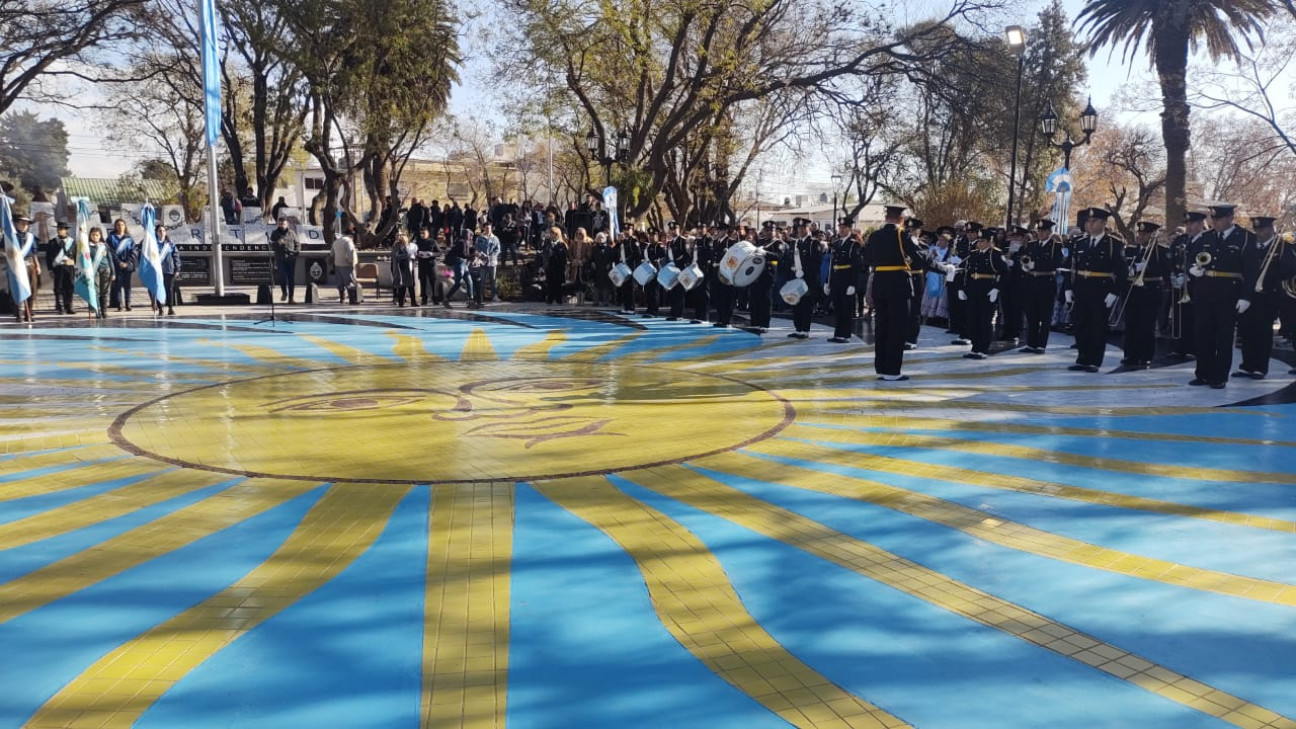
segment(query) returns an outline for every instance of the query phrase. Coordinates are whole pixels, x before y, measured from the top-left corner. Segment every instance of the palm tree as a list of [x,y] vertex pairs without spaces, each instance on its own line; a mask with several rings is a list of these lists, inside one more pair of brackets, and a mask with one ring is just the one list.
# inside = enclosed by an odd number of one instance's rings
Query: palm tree
[[1186,209],[1186,157],[1190,144],[1189,106],[1187,101],[1186,78],[1188,57],[1203,44],[1213,61],[1240,58],[1239,37],[1250,48],[1255,39],[1263,37],[1264,21],[1280,10],[1292,8],[1289,0],[1089,0],[1075,21],[1081,32],[1087,33],[1092,56],[1103,46],[1121,47],[1122,60],[1131,60],[1144,45],[1158,76],[1163,98],[1162,134],[1167,153],[1166,223],[1173,226],[1182,219]]

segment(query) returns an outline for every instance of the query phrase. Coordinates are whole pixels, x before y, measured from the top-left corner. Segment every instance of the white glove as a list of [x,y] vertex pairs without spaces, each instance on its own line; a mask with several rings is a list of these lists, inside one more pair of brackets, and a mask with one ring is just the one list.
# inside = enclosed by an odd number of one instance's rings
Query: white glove
[[1246,312],[1249,308],[1251,304],[1248,300],[1240,299],[1237,303],[1236,308],[1237,314],[1242,314]]
[[1071,290],[1066,290],[1064,293],[1064,299],[1067,304],[1072,304],[1074,300],[1074,292]]
[[830,294],[830,285],[828,284],[824,284],[823,289],[823,291],[825,296],[829,296]]
[[1007,267],[1011,268],[1015,265],[1013,260],[1009,258],[1010,259],[1005,259],[1005,260]]
[[1018,242],[1013,242],[1009,244],[1009,252],[1016,252],[1021,248],[1021,244]]
[[1181,288],[1185,286],[1187,282],[1186,276],[1183,274],[1175,274],[1172,278],[1172,285],[1177,288]]
[[803,279],[804,277],[804,273],[800,271],[796,272],[795,277],[798,279]]
[[1104,302],[1106,307],[1109,308],[1113,307],[1116,302],[1118,301],[1118,297],[1114,293],[1110,293],[1105,297]]
[[958,300],[963,301],[967,301],[968,297],[966,291],[960,289],[957,294]]
[[993,303],[997,302],[999,295],[999,289],[991,289],[988,295],[989,301]]
[[1145,270],[1147,266],[1147,262],[1141,261],[1135,264],[1135,269],[1137,272],[1141,272]]
[[963,261],[959,256],[955,255],[949,259],[950,264],[956,267]]
[[1197,277],[1202,277],[1206,271],[1200,267],[1195,265],[1189,268],[1189,272],[1192,276]]
[[846,296],[854,296],[856,293],[856,288],[853,286],[848,286],[846,290]]

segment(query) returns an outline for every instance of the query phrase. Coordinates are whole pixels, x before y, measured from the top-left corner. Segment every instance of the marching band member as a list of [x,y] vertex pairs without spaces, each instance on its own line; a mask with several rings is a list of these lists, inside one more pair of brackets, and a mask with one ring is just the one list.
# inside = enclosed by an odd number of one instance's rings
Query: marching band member
[[962,290],[962,267],[971,252],[972,241],[978,239],[983,229],[982,224],[975,222],[965,222],[961,231],[952,244],[953,252],[949,262],[955,267],[957,273],[951,278],[947,278],[948,303],[949,307],[949,331],[957,336],[951,343],[955,345],[967,345],[971,343],[966,312],[967,306],[963,297],[958,296],[958,291]]
[[[681,271],[693,263],[693,244],[681,234],[676,223],[672,222],[667,225],[675,235],[667,243],[668,259]],[[669,305],[667,322],[677,321],[683,316],[685,305],[686,292],[681,284],[677,284],[667,292]]]
[[[633,272],[644,260],[643,250],[633,228],[627,225],[617,245],[619,249],[616,254],[626,265]],[[635,289],[635,281],[633,276],[628,276],[619,289],[617,294],[621,305],[621,314],[632,315],[636,312]]]
[[1244,251],[1257,245],[1254,234],[1234,224],[1235,205],[1217,205],[1210,207],[1211,228],[1188,247],[1189,275],[1189,293],[1196,306],[1195,318],[1196,362],[1195,376],[1190,385],[1224,389],[1232,362],[1237,315],[1247,311],[1251,303],[1242,297]]
[[966,305],[966,314],[971,337],[972,351],[963,356],[969,359],[986,359],[989,355],[994,333],[993,319],[1002,288],[1009,270],[1006,260],[999,249],[994,246],[994,229],[984,229],[964,265],[958,296]]
[[1156,324],[1164,292],[1169,282],[1173,265],[1169,243],[1156,236],[1161,225],[1148,221],[1141,221],[1136,228],[1135,245],[1131,248],[1130,269],[1127,273],[1130,278],[1124,313],[1126,325],[1123,347],[1125,355],[1120,363],[1134,368],[1148,369],[1155,354],[1156,342]]
[[716,302],[717,320],[713,323],[714,327],[727,328],[731,326],[735,295],[735,288],[727,283],[719,276],[719,265],[729,247],[736,242],[730,239],[730,225],[722,221],[713,227],[719,237],[713,244],[713,263],[708,271],[707,277],[711,287],[711,296]]
[[711,234],[715,227],[703,225],[699,231],[699,235],[693,243],[692,255],[693,260],[703,273],[703,280],[685,295],[692,307],[693,316],[689,323],[700,324],[709,321],[710,299],[709,286],[714,276],[715,267],[724,254],[724,248],[717,249]]
[[1036,226],[1036,239],[1025,246],[1018,263],[1025,278],[1023,297],[1026,323],[1026,346],[1019,351],[1043,355],[1047,348],[1057,292],[1056,270],[1064,265],[1064,246],[1060,237],[1052,232],[1056,224],[1051,220],[1040,220]]
[[770,326],[773,291],[776,282],[782,278],[780,270],[781,259],[786,249],[786,245],[774,229],[773,221],[766,221],[764,233],[765,237],[757,240],[757,245],[762,248],[767,264],[755,281],[748,287],[749,319],[751,327],[758,333],[765,334]]
[[1173,339],[1171,352],[1184,360],[1192,358],[1196,356],[1195,331],[1196,308],[1188,292],[1188,271],[1191,265],[1191,257],[1188,251],[1205,232],[1206,213],[1191,211],[1186,214],[1183,222],[1184,233],[1176,237],[1171,245],[1171,254],[1174,265],[1172,274],[1171,315],[1175,321],[1173,328],[1178,331],[1179,336]]
[[880,381],[901,381],[910,379],[901,373],[910,299],[914,294],[909,272],[911,259],[918,254],[917,247],[899,230],[905,207],[889,205],[885,207],[885,225],[870,235],[865,246],[863,263],[871,269],[871,281],[873,304],[875,315],[875,370]]
[[910,238],[919,253],[910,260],[910,276],[914,294],[910,301],[910,309],[904,346],[905,350],[915,350],[921,329],[923,294],[931,257],[930,247],[923,239],[923,221],[912,217],[905,221],[906,233]]
[[[651,262],[659,271],[667,257],[667,233],[649,230],[650,240],[644,251],[645,259]],[[660,315],[660,308],[661,288],[654,277],[644,287],[646,310],[643,316],[648,319]],[[673,222],[668,225],[673,229],[675,225]]]
[[804,278],[808,290],[793,308],[793,319],[794,331],[788,337],[802,339],[809,339],[813,313],[821,290],[825,283],[821,279],[821,268],[825,251],[823,245],[808,234],[809,219],[797,218],[793,222],[793,230],[794,238],[785,256],[783,264],[786,269],[793,270],[793,275]]
[[835,343],[848,343],[852,337],[855,309],[856,283],[864,266],[863,259],[863,245],[858,235],[852,229],[854,222],[850,217],[839,220],[837,239],[832,242],[829,255],[830,267],[826,291],[831,297],[835,322],[834,336],[827,341]]
[[1085,225],[1087,234],[1073,255],[1072,289],[1066,292],[1067,301],[1073,305],[1072,320],[1077,348],[1077,360],[1068,370],[1095,373],[1099,371],[1104,359],[1110,310],[1118,301],[1117,291],[1124,285],[1128,267],[1124,257],[1124,240],[1108,232],[1105,227],[1110,214],[1107,210],[1097,207],[1088,209]]
[[1284,297],[1282,282],[1294,274],[1293,265],[1296,260],[1291,245],[1276,234],[1273,217],[1252,216],[1251,222],[1256,234],[1256,243],[1243,251],[1244,282],[1241,300],[1248,302],[1239,317],[1239,330],[1242,340],[1242,361],[1237,372],[1232,373],[1232,377],[1248,377],[1260,380],[1267,375],[1273,344],[1273,326],[1278,314],[1278,308]]
[[1031,236],[1029,229],[1019,225],[1012,225],[1007,232],[1008,247],[1006,251],[1002,251],[1008,270],[1002,283],[1000,302],[1002,316],[1001,331],[1001,339],[1015,345],[1020,339],[1025,306],[1027,280],[1029,276],[1021,269],[1021,260],[1025,253],[1026,244]]

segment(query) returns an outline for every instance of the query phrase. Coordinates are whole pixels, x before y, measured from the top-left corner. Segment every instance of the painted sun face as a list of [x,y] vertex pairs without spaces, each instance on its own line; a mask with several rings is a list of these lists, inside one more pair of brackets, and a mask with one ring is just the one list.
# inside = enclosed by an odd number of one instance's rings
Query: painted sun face
[[125,414],[114,428],[115,439],[129,450],[186,466],[241,474],[338,481],[427,482],[522,480],[614,471],[676,461],[733,448],[770,436],[791,420],[790,406],[764,390],[735,380],[675,370],[621,367],[612,377],[613,365],[530,363],[469,364],[424,363],[405,366],[327,369],[231,382],[156,399]]

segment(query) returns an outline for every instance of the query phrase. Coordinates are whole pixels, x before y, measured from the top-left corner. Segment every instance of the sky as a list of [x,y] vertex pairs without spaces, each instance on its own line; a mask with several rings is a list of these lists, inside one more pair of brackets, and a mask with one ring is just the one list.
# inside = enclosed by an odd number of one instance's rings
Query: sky
[[[18,107],[35,111],[42,117],[55,117],[64,121],[69,135],[70,167],[73,175],[85,177],[116,177],[149,155],[141,149],[112,144],[106,137],[99,114],[56,105],[26,105]],[[1140,84],[1151,78],[1143,55],[1130,67],[1122,66],[1118,58],[1109,59],[1105,51],[1088,61],[1089,75],[1088,89],[1100,114],[1100,131],[1104,112],[1110,113],[1114,99],[1127,84]],[[463,36],[469,61],[461,72],[462,81],[453,89],[449,109],[452,114],[464,115],[489,105],[491,90],[499,87],[492,79],[485,62],[471,45],[474,34],[468,33]],[[775,196],[828,186],[830,173],[826,165],[802,164],[796,168],[796,178],[771,176],[762,185],[762,196]],[[1014,23],[1029,24],[1046,4],[1046,0],[1022,2],[1019,19],[1008,17],[1004,24]],[[112,89],[112,103],[130,104],[128,86]],[[1084,0],[1063,0],[1069,18],[1074,19],[1084,4]],[[1127,112],[1119,115],[1125,121],[1135,114]],[[1156,123],[1156,114],[1145,115],[1152,123]],[[76,90],[68,88],[70,98]]]

